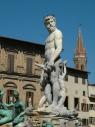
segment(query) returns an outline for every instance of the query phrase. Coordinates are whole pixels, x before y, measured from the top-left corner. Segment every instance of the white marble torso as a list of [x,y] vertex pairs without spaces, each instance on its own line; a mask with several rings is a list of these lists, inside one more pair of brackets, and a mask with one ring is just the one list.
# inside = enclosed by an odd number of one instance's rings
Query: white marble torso
[[56,49],[55,38],[56,40],[56,35],[59,36],[57,35],[62,36],[62,34],[60,30],[56,29],[55,31],[50,34],[49,35],[46,40],[45,43],[45,57],[47,61],[49,61],[54,53]]

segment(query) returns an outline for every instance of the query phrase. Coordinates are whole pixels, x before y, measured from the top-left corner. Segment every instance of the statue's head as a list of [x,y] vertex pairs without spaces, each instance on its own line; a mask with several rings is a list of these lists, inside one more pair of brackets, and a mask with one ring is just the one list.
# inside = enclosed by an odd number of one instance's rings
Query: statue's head
[[54,15],[48,15],[44,17],[44,24],[47,29],[50,33],[54,31],[55,31],[56,27],[56,19]]
[[19,93],[16,89],[13,94],[15,98],[19,97]]

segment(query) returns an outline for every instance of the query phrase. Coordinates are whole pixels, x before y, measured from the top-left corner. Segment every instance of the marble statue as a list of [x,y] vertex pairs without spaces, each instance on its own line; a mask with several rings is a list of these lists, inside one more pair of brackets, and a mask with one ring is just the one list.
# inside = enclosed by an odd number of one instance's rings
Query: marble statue
[[[18,91],[15,90],[13,94],[14,100],[14,102],[11,102],[9,106],[8,105],[3,103],[2,100],[4,92],[0,90],[0,125],[7,124],[5,123],[12,122],[12,127],[30,127],[34,126],[30,118],[30,116],[34,117],[38,116],[37,117],[41,115],[39,118],[40,124],[42,120],[43,117],[45,120],[46,121],[43,120],[41,127],[53,127],[55,126],[51,123],[53,122],[47,122],[49,121],[56,117],[56,120],[59,120],[60,118],[64,121],[65,119],[69,121],[73,120],[77,118],[78,114],[76,111],[70,111],[65,107],[64,106],[64,102],[66,97],[65,92],[65,88],[64,79],[66,75],[67,70],[66,69],[66,65],[67,61],[66,60],[62,61],[60,55],[62,51],[62,43],[63,39],[62,38],[63,36],[61,31],[57,28],[56,24],[56,20],[55,16],[51,15],[49,15],[44,18],[44,24],[47,29],[49,34],[45,42],[45,59],[44,64],[40,65],[42,64],[34,63],[41,68],[42,68],[42,72],[40,82],[42,88],[44,92],[44,94],[41,99],[39,103],[39,108],[34,110],[30,103],[31,99],[29,99],[29,107],[25,109],[25,108],[21,101],[20,100]],[[11,105],[12,106],[12,110],[10,110],[7,108]]]
[[60,57],[60,55],[62,51],[62,37],[63,37],[62,33],[56,26],[56,20],[54,16],[53,15],[49,15],[44,18],[44,24],[47,29],[49,34],[47,38],[46,37],[45,46],[45,58],[44,65],[40,65],[36,63],[36,65],[43,69],[41,76],[41,78],[40,83],[44,92],[44,94],[41,99],[39,103],[39,105],[38,112],[47,114],[51,114],[57,116],[67,117],[71,119],[77,117],[78,113],[75,112],[77,111],[70,111],[65,107],[64,106],[64,102],[66,97],[65,92],[64,77],[65,79],[66,73],[66,65],[67,61],[66,60],[63,62]]
[[[65,92],[64,86],[61,85],[64,85],[63,80],[64,76],[65,78],[66,72],[66,66],[64,66],[65,70],[64,75],[63,74],[62,65],[63,67],[62,63],[63,65],[61,58],[60,59],[60,54],[62,51],[62,33],[56,26],[56,20],[54,16],[50,15],[51,16],[47,16],[44,18],[44,22],[45,26],[47,29],[49,33],[49,34],[45,42],[45,61],[43,69],[42,77],[41,78],[41,82],[40,82],[44,91],[44,95],[41,99],[40,104],[41,105],[46,99],[47,101],[49,105],[49,106],[54,107],[60,106],[63,105],[65,97],[66,96],[62,93],[66,93]],[[60,97],[60,101],[59,99]]]
[[[60,90],[59,95],[58,95],[60,99],[58,101],[57,107],[63,106],[66,96],[65,95],[65,89],[64,80],[66,73],[66,61],[64,61],[62,65],[62,68],[60,69],[64,70],[64,72],[62,71],[59,75],[58,81],[59,81]],[[40,98],[39,107],[41,108],[42,106],[42,109],[49,106],[48,102],[47,101],[45,94],[44,96],[42,96],[41,100]],[[44,84],[46,79],[44,79],[44,73],[42,73],[41,80],[42,81],[44,81]]]
[[48,75],[47,79],[48,78],[49,78],[44,90],[45,94],[46,97],[50,105],[53,107],[57,106],[58,102],[58,99],[60,90],[59,79],[60,70],[59,65],[61,63],[60,54],[62,50],[62,33],[56,26],[56,20],[54,16],[47,16],[44,18],[44,22],[45,26],[47,29],[49,33],[49,34],[45,42],[45,63],[47,67]]

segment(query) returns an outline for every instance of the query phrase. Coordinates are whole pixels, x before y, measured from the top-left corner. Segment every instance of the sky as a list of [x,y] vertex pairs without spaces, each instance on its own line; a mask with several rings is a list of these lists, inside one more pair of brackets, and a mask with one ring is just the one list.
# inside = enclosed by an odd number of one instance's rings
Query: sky
[[61,55],[63,60],[67,59],[67,64],[68,66],[73,68],[74,66],[73,58],[74,58],[75,49],[77,44],[78,30],[80,24],[81,24],[81,28],[83,40],[83,44],[86,49],[87,55],[87,71],[90,72],[89,75],[89,83],[95,83],[95,55],[94,57],[95,51],[95,4],[95,0],[0,0],[0,36],[8,37],[11,38],[21,40],[38,43],[43,44],[48,34],[43,22],[44,16],[48,15],[49,14],[54,14],[56,18],[58,28],[62,31],[63,35],[63,46],[64,50]]

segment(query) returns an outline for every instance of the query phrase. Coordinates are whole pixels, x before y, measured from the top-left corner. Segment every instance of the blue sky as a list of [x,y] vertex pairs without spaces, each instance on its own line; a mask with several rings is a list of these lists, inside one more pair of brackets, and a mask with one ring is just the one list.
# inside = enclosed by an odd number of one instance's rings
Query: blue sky
[[74,53],[76,45],[78,32],[78,28],[79,24],[82,24],[81,31],[82,31],[84,47],[86,48],[87,54],[87,61],[88,61],[87,65],[87,69],[90,73],[91,72],[89,76],[89,80],[91,83],[95,83],[95,55],[94,57],[95,51],[94,52],[95,46],[95,0],[0,0],[0,36],[4,36],[16,39],[29,41],[32,42],[44,43],[44,41],[48,34],[46,29],[44,26],[43,21],[43,17],[48,14],[53,14],[56,16],[58,29],[59,28],[63,33],[63,46],[64,50],[62,54],[62,59],[67,59],[68,63],[68,66],[73,67],[74,67],[73,61]]

